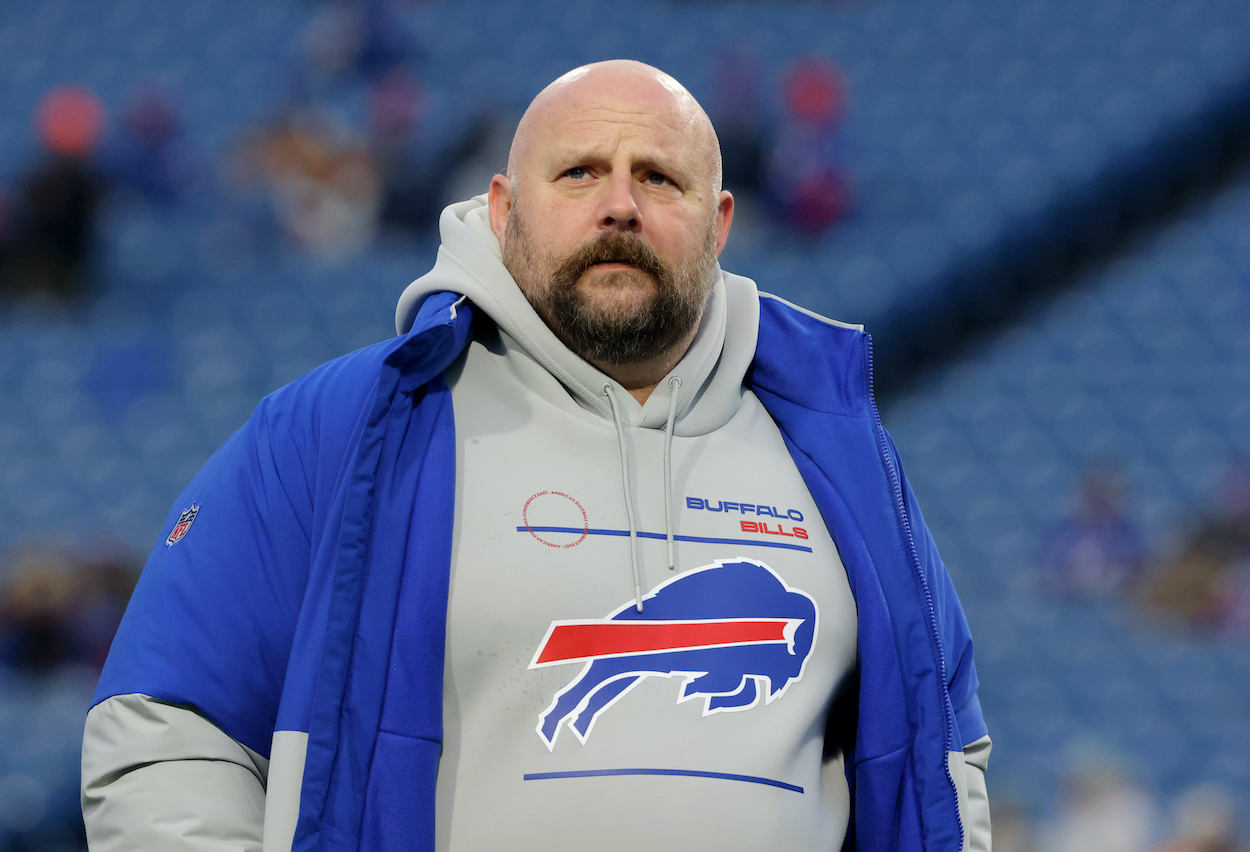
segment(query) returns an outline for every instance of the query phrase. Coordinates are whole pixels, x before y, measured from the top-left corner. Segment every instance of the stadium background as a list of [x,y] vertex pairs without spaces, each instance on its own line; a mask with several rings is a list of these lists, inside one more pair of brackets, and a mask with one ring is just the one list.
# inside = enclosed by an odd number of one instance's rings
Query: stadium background
[[[480,191],[505,161],[509,130],[537,89],[570,67],[606,57],[638,58],[673,73],[704,103],[738,159],[728,184],[745,202],[722,265],[755,278],[764,289],[874,333],[882,410],[963,600],[975,635],[984,709],[995,743],[989,778],[998,850],[1241,849],[1180,843],[1179,836],[1230,817],[1238,830],[1250,804],[1250,590],[1245,536],[1250,525],[1250,139],[1250,7],[1242,0],[856,0],[844,2],[432,2],[365,0],[336,7],[310,1],[17,0],[0,5],[0,246],[21,256],[33,178],[50,163],[71,159],[100,201],[84,213],[94,240],[70,274],[25,280],[11,261],[0,297],[0,838],[0,850],[81,848],[76,775],[81,726],[103,646],[135,572],[185,482],[263,395],[325,360],[392,334],[393,304],[406,283],[429,268],[438,242],[430,219],[441,203]],[[1202,535],[1233,530],[1217,566]]]

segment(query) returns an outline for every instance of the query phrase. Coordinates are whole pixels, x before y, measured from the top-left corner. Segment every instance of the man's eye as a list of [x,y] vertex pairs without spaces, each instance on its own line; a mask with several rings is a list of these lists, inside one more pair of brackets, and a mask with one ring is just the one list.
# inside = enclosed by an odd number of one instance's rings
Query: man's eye
[[665,175],[657,172],[652,172],[647,175],[646,180],[653,185],[663,185],[671,182],[669,178]]
[[573,167],[565,172],[565,175],[573,179],[578,180],[583,179],[589,176],[589,170],[585,167]]

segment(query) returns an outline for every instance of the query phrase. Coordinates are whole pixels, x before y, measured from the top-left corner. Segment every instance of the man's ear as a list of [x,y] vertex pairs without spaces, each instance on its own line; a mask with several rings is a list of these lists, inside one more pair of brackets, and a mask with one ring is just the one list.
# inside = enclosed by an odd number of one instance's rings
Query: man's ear
[[512,206],[512,192],[511,181],[506,175],[496,174],[492,179],[488,194],[488,209],[491,228],[497,239],[502,250],[504,246],[507,222]]
[[734,198],[729,191],[721,190],[718,199],[716,218],[717,239],[716,246],[716,253],[718,257],[726,244],[732,222],[734,211]]

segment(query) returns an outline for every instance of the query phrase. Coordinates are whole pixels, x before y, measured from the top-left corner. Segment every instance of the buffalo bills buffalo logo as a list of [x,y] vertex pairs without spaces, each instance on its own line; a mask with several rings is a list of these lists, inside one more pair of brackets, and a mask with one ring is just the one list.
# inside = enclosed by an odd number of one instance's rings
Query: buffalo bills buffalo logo
[[814,600],[805,592],[788,587],[770,567],[752,559],[723,560],[683,574],[655,587],[645,598],[642,613],[631,600],[603,619],[552,622],[529,668],[585,663],[579,675],[558,693],[540,717],[537,732],[551,750],[565,721],[584,745],[598,717],[648,676],[684,676],[677,703],[701,697],[706,700],[703,714],[751,709],[763,694],[766,704],[780,698],[791,684],[800,680],[817,637],[818,611]]

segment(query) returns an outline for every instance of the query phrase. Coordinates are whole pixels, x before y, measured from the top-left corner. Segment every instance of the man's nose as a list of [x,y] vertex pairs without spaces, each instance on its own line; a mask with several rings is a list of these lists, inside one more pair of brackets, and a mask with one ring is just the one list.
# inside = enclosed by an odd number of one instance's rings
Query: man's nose
[[614,174],[606,181],[605,192],[599,218],[599,226],[605,230],[615,229],[633,232],[638,232],[642,225],[640,212],[635,195],[636,187],[632,174]]

